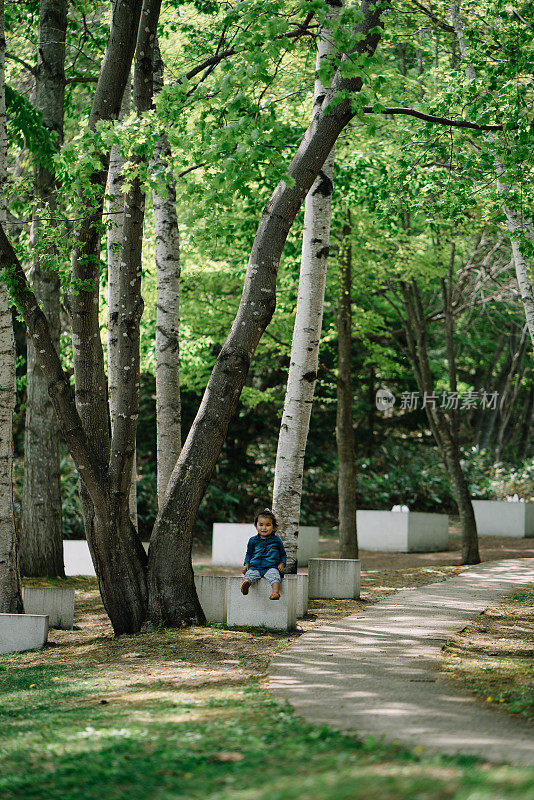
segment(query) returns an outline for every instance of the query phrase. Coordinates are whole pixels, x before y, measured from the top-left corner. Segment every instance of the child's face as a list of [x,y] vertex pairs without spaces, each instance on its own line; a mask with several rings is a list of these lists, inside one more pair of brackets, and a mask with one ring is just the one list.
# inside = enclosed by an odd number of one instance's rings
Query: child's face
[[256,527],[260,536],[265,537],[269,536],[273,532],[274,528],[272,519],[268,517],[263,516],[259,516],[257,522]]

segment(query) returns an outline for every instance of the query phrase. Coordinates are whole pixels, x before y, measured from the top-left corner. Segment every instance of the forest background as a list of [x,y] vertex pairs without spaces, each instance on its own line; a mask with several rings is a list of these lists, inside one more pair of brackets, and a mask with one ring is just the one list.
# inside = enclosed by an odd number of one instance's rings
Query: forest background
[[[372,74],[357,101],[361,110],[338,140],[334,184],[332,231],[318,378],[307,450],[302,502],[302,522],[333,530],[337,524],[337,484],[336,415],[339,276],[349,241],[352,264],[352,360],[357,507],[384,508],[403,502],[413,509],[455,512],[453,494],[423,408],[401,408],[401,398],[419,390],[406,352],[400,280],[416,279],[423,297],[431,367],[438,396],[451,391],[441,280],[448,276],[454,320],[458,393],[476,400],[458,413],[462,461],[473,497],[534,496],[534,464],[530,434],[534,389],[530,348],[492,163],[481,132],[383,112],[386,107],[412,107],[437,117],[463,117],[479,125],[497,121],[505,128],[499,146],[526,217],[532,208],[529,110],[532,100],[532,31],[528,9],[493,0],[464,6],[466,36],[481,79],[477,89],[466,79],[447,4],[396,3],[388,15],[380,47],[372,59]],[[187,433],[236,311],[259,211],[284,171],[310,117],[317,28],[326,11],[323,2],[206,3],[165,3],[157,30],[166,77],[155,107],[141,123],[133,114],[100,135],[123,150],[127,182],[136,173],[135,157],[152,150],[158,134],[166,130],[172,149],[180,241],[180,373],[183,440]],[[29,220],[34,212],[33,171],[36,161],[53,157],[61,188],[51,227],[38,244],[43,253],[54,246],[53,268],[58,270],[65,289],[70,277],[68,254],[76,211],[76,196],[91,165],[92,145],[84,127],[110,26],[109,5],[87,0],[68,5],[64,142],[59,153],[32,105],[38,34],[39,2],[6,3],[6,68],[9,138],[8,229],[23,265],[32,262]],[[280,267],[275,315],[258,347],[235,416],[198,515],[195,534],[206,541],[214,521],[249,521],[254,508],[269,504],[287,373],[298,283],[303,211],[290,232]],[[148,190],[143,245],[140,413],[137,434],[137,510],[140,536],[148,538],[157,512],[155,347],[156,333],[155,224]],[[16,322],[18,360],[15,429],[16,513],[21,516],[26,382],[24,326]],[[62,526],[65,537],[84,536],[75,467],[63,444],[61,451]],[[107,348],[107,238],[102,234],[100,320],[102,341]],[[189,67],[227,47],[236,51],[213,69],[209,66],[185,87],[181,79]],[[61,361],[68,375],[73,373],[71,338],[64,309],[61,320]],[[397,397],[392,417],[376,408],[376,391],[387,387]],[[141,175],[148,188],[161,187],[167,176],[154,171]],[[499,393],[496,408],[480,408],[481,390]],[[302,36],[286,37],[313,12],[315,16]]]

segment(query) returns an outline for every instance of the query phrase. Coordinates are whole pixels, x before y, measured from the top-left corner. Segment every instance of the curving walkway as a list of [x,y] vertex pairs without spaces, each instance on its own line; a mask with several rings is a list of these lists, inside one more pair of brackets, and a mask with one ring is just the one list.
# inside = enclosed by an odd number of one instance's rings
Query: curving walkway
[[270,667],[270,688],[280,700],[288,700],[299,715],[316,724],[328,724],[340,730],[415,746],[434,752],[476,754],[491,761],[534,765],[534,725],[485,706],[438,673],[441,645],[454,633],[460,630],[495,599],[513,592],[517,587],[534,581],[534,558],[525,558],[478,565],[453,578],[417,589],[403,590],[362,612],[304,634],[296,642],[274,658]]

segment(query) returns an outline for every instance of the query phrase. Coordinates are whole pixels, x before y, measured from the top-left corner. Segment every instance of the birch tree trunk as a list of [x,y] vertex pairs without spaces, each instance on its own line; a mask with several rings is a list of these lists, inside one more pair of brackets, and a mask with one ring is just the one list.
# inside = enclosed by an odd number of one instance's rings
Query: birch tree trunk
[[[531,222],[525,224],[521,214],[512,209],[506,201],[507,193],[506,170],[496,150],[496,141],[494,135],[490,131],[485,138],[493,157],[497,179],[496,183],[498,192],[501,197],[502,209],[506,219],[506,226],[510,235],[514,265],[531,341],[534,346],[534,291],[529,274],[529,266],[524,255],[522,241],[524,237],[534,242],[534,233]],[[463,31],[459,0],[451,0],[451,12],[454,30],[459,44],[461,56],[466,65],[466,75],[470,83],[476,79],[476,73],[474,67],[469,61]]]
[[[298,295],[285,401],[278,442],[273,491],[273,510],[278,522],[278,532],[284,543],[287,554],[287,574],[295,573],[297,569],[297,542],[300,517],[304,461],[318,367],[319,349],[323,312],[327,264],[330,240],[331,201],[333,186],[335,151],[333,147],[305,200],[304,225]],[[334,56],[336,52],[333,30],[340,11],[339,0],[328,0],[331,9],[318,40],[314,94],[313,116],[322,105],[327,90],[320,80],[319,73],[323,61]]]
[[[161,508],[170,476],[181,452],[181,406],[179,372],[180,277],[180,242],[176,208],[176,187],[174,179],[165,177],[165,192],[153,191],[153,201],[156,243],[157,297],[156,322],[156,410],[157,432],[157,481],[158,503]],[[151,166],[153,172],[167,176],[171,163],[171,151],[167,136],[162,136],[157,144]],[[157,46],[154,68],[154,92],[159,92],[163,86],[163,63]]]
[[[0,285],[0,613],[23,613],[17,546],[17,540],[14,519],[12,475],[13,443],[13,414],[15,406],[16,379],[15,374],[15,352],[11,309],[10,311],[6,286],[3,281]],[[5,55],[6,49],[4,11],[4,0],[0,0],[0,222],[3,228],[6,222],[5,188],[7,177],[7,142],[5,90]]]
[[[126,291],[120,331],[122,375],[129,373],[121,391],[109,465],[103,464],[99,444],[87,423],[90,407],[83,422],[72,392],[52,342],[47,324],[4,229],[0,225],[0,266],[6,269],[32,340],[39,343],[38,356],[69,448],[94,508],[87,535],[105,606],[116,633],[138,631],[146,608],[148,623],[182,627],[205,619],[196,594],[191,560],[192,530],[199,506],[220,452],[256,347],[274,312],[277,271],[284,244],[296,215],[341,132],[353,118],[352,95],[362,89],[361,77],[343,77],[340,69],[287,169],[288,181],[280,181],[263,212],[250,255],[240,305],[231,330],[215,364],[200,407],[173,473],[151,537],[147,581],[145,577],[144,551],[129,520],[127,500],[137,418],[139,321],[142,310],[140,291],[140,245],[142,237],[142,201],[133,193],[125,219],[123,254],[127,263],[120,280]],[[121,24],[110,38],[95,95],[89,123],[118,114],[130,64],[127,51],[131,42],[134,0],[121,1]],[[365,1],[361,3],[361,21],[354,27],[354,44],[347,55],[372,56],[381,38],[383,10],[390,8],[388,0],[379,5]],[[150,75],[152,70],[150,40],[157,24],[159,0],[145,0],[136,58],[136,72],[150,56]],[[81,232],[84,246],[91,244],[89,223],[96,217],[94,210]],[[149,91],[146,65],[140,77],[140,90]],[[86,259],[76,261],[77,274],[83,274]],[[103,188],[104,182],[95,174],[94,181]],[[75,342],[84,355],[83,342]]]
[[[145,616],[147,599],[145,570],[146,556],[129,516],[129,499],[135,440],[128,442],[128,463],[124,462],[117,446],[113,454],[115,470],[111,477],[110,418],[98,313],[99,288],[100,230],[109,162],[105,154],[101,154],[102,168],[90,176],[96,201],[85,210],[76,232],[76,243],[73,255],[73,286],[68,298],[68,308],[72,332],[74,363],[76,414],[64,394],[64,380],[59,378],[58,393],[51,398],[62,415],[62,426],[82,480],[80,487],[86,535],[98,578],[103,602],[116,633],[136,632]],[[140,25],[141,13],[155,5],[148,0],[114,0],[110,34],[89,117],[89,126],[93,131],[99,121],[118,119],[138,39],[144,43],[147,37],[146,26]],[[29,300],[28,321],[40,338],[42,321]],[[48,359],[49,375],[58,377],[58,366],[53,359]],[[93,289],[76,292],[80,282]],[[122,468],[120,486],[113,481]],[[118,400],[118,415],[123,413]]]
[[[122,251],[122,242],[124,219],[124,207],[125,197],[123,189],[123,172],[126,161],[121,154],[120,147],[115,144],[111,150],[108,174],[108,203],[107,244],[108,290],[107,330],[108,338],[108,390],[111,427],[113,432],[116,416],[118,391],[120,391],[118,320],[120,304],[119,279]],[[132,478],[129,499],[129,512],[132,523],[137,529],[137,479],[136,458],[134,454],[132,470]],[[131,110],[131,80],[129,76],[126,86],[121,106],[119,118],[123,119],[129,115]]]
[[350,211],[347,211],[348,221],[344,227],[339,264],[340,273],[339,280],[339,294],[337,318],[338,344],[337,414],[336,425],[336,434],[338,458],[338,507],[340,558],[358,558],[358,547],[356,523],[355,466],[354,431],[353,424],[352,403],[353,399],[351,354],[352,336],[352,257]]
[[[27,340],[27,398],[25,428],[22,524],[20,547],[22,574],[29,576],[64,576],[62,540],[62,516],[60,480],[59,423],[48,394],[46,381],[39,366],[33,343]],[[35,78],[35,107],[42,112],[44,125],[57,135],[56,143],[59,148],[63,137],[64,93],[65,87],[65,40],[67,21],[67,0],[40,0],[38,57]],[[30,276],[35,293],[49,322],[52,339],[58,351],[60,335],[60,284],[58,272],[42,263],[42,255],[35,249]],[[34,173],[35,195],[40,208],[35,210],[32,221],[31,242],[35,247],[41,226],[40,209],[50,212],[55,208],[55,175],[45,166],[37,163]]]
[[[285,242],[298,210],[319,174],[338,137],[353,116],[351,94],[362,89],[362,78],[343,78],[339,69],[321,107],[316,108],[313,119],[288,167],[289,184],[284,179],[278,184],[263,212],[250,254],[240,305],[231,330],[219,354],[199,409],[170,479],[164,503],[156,521],[150,543],[148,578],[149,594],[148,618],[152,624],[179,626],[192,624],[196,619],[194,579],[191,563],[192,529],[200,503],[221,450],[230,420],[236,408],[255,349],[274,312],[277,270]],[[370,55],[374,53],[381,37],[382,13],[390,3],[373,4],[366,1],[361,3],[362,20],[354,29],[354,44],[347,58],[356,53]],[[332,104],[332,98],[342,92],[340,102]]]

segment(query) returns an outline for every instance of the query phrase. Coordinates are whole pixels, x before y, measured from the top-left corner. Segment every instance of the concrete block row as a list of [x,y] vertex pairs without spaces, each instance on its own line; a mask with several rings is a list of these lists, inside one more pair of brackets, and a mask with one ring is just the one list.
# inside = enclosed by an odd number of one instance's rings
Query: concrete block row
[[361,563],[359,559],[310,559],[308,570],[309,582],[309,597],[313,599],[357,599],[360,595]]
[[219,622],[231,625],[264,626],[275,629],[288,629],[295,627],[296,619],[306,615],[308,604],[308,575],[285,576],[281,583],[279,602],[267,600],[272,590],[267,581],[261,580],[252,587],[246,597],[241,594],[242,577],[229,578],[224,576],[195,575],[195,584],[199,600],[208,622]]
[[250,626],[264,626],[269,628],[287,630],[295,627],[297,619],[306,615],[308,607],[308,598],[358,598],[360,594],[360,577],[361,565],[359,560],[345,559],[309,559],[309,574],[288,575],[283,578],[280,588],[280,600],[274,601],[268,600],[272,589],[267,581],[261,580],[251,586],[246,597],[241,594],[242,577],[232,577],[200,575],[195,575],[195,583],[200,603],[208,621],[225,622],[229,625]]

